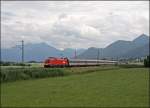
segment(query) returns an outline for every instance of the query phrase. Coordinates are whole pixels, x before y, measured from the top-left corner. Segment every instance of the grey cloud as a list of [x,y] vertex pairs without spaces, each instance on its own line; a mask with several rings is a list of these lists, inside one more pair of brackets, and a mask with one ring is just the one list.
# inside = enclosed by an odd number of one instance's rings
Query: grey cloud
[[73,2],[61,1],[60,2],[48,1],[44,2],[40,1],[33,2],[26,1],[24,5],[22,2],[14,1],[16,2],[6,2],[2,1],[2,16],[4,16],[2,22],[2,42],[3,46],[9,47],[13,45],[12,43],[24,39],[28,43],[45,42],[55,47],[60,48],[68,48],[66,47],[77,48],[100,47],[104,47],[109,44],[119,39],[130,40],[143,33],[149,34],[149,16],[148,18],[149,13],[148,6],[146,1],[140,2],[128,2],[130,1],[122,2],[109,1],[105,2],[100,1],[90,2],[81,2],[77,1]]

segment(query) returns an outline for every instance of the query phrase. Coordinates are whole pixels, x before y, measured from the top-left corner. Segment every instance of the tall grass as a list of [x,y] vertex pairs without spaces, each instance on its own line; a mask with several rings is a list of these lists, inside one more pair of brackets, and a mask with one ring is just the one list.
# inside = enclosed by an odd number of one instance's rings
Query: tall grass
[[63,75],[68,74],[64,72],[64,70],[56,68],[50,69],[52,68],[3,68],[5,69],[1,69],[1,73],[0,74],[1,78],[1,82],[6,82],[20,80],[32,79],[39,78],[50,77],[61,76],[65,76]]
[[34,67],[27,68],[27,67],[22,68],[18,67],[14,68],[16,67],[12,67],[6,68],[7,67],[2,68],[0,73],[1,79],[2,84],[4,82],[10,82],[18,80],[36,79],[38,78],[53,77],[69,75],[78,74],[82,74],[94,72],[98,71],[115,70],[122,68],[137,68],[137,67],[141,68],[144,66],[130,65],[119,65],[117,66],[103,66],[87,67],[76,67],[60,68],[50,68]]
[[118,67],[123,68],[144,68],[144,65],[131,64],[119,64]]
[[1,82],[10,82],[18,80],[22,80],[33,79],[49,77],[54,77],[68,75],[78,74],[82,74],[94,72],[99,70],[100,71],[107,70],[118,69],[117,67],[113,66],[103,66],[105,67],[98,66],[100,67],[96,66],[98,67],[80,67],[64,68],[48,68],[36,67],[26,68],[28,67],[21,68],[17,68],[13,67],[5,68],[5,67],[1,69],[1,73],[0,74],[1,78]]

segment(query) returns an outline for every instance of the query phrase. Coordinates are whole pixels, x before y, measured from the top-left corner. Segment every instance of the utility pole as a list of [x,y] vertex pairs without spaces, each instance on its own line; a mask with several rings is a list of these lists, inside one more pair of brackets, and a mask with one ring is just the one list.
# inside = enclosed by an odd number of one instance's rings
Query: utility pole
[[99,49],[98,47],[97,59],[98,61],[99,59]]
[[97,59],[97,63],[99,64],[99,49],[98,47]]
[[76,58],[76,48],[75,50],[75,60]]
[[22,65],[24,62],[24,40],[20,41],[22,42],[22,48],[21,46],[22,54]]

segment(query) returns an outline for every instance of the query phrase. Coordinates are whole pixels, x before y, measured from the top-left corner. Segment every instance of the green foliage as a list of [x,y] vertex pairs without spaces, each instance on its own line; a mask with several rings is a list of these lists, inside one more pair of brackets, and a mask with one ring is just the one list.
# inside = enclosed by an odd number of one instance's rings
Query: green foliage
[[6,62],[0,61],[0,65],[3,66],[9,66],[13,64],[13,62]]
[[39,63],[36,61],[28,61],[28,63]]
[[19,80],[33,79],[37,78],[52,77],[58,76],[62,76],[64,75],[64,71],[60,69],[54,69],[38,68],[5,68],[3,69],[2,69],[0,74],[1,76],[1,82],[7,82]]
[[143,68],[143,66],[141,65],[131,65],[127,64],[129,65],[124,65],[110,66],[112,65],[108,66],[106,64],[106,66],[84,67],[76,67],[60,68],[51,68],[35,67],[21,67],[23,68],[19,67],[13,67],[15,66],[7,67],[3,67],[1,70],[1,74],[0,72],[1,78],[1,82],[10,82],[20,80],[35,79],[39,78],[52,77],[63,76],[77,74],[83,74],[90,73],[98,71],[115,70],[122,68]]
[[119,64],[118,66],[122,68],[143,68],[145,66],[141,65],[131,64]]
[[101,66],[103,67],[99,66],[100,67],[96,66],[98,67],[78,67],[68,68],[70,67],[66,68],[51,68],[35,67],[21,67],[23,68],[17,67],[3,67],[0,74],[1,74],[1,82],[9,82],[18,80],[35,79],[39,78],[50,77],[63,76],[77,74],[82,74],[94,72],[98,70],[108,70],[119,69],[118,67],[114,66]]
[[150,67],[150,56],[147,56],[145,60],[144,58],[144,66],[146,67]]
[[30,64],[24,63],[11,62],[5,62],[1,61],[0,64],[2,66],[32,66]]

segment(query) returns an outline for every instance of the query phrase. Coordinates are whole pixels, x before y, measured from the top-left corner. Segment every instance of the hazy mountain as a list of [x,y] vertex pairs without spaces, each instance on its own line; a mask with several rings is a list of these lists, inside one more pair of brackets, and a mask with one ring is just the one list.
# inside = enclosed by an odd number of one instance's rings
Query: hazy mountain
[[[39,43],[37,44],[26,44],[24,47],[24,57],[25,61],[42,61],[48,57],[66,57],[70,58],[74,56],[74,51],[76,50],[72,49],[69,49],[71,48],[66,49],[63,51],[61,51],[55,48],[50,46],[45,43]],[[15,47],[7,49],[1,49],[1,53],[2,61],[21,61],[21,53],[22,55],[21,51],[20,46],[15,46]],[[85,49],[79,49],[75,52],[77,52],[77,55],[85,51]]]
[[119,56],[123,54],[129,50],[132,49],[133,46],[131,42],[130,41],[126,41],[120,40],[118,41],[117,41],[111,44],[104,49],[102,53],[103,53],[103,57],[108,58],[112,58],[116,56],[118,57]]
[[45,43],[40,43],[38,44],[27,44],[25,47],[25,60],[29,61],[30,60],[42,61],[43,60],[48,57],[52,56],[59,57],[61,52],[57,49],[48,45]]
[[99,49],[94,47],[90,47],[92,48],[89,48],[78,56],[77,58],[84,59],[94,59],[98,58],[98,49],[99,51],[99,57],[101,57],[101,53],[103,49],[101,48]]
[[19,48],[20,47],[12,47],[14,48],[6,49],[1,49],[1,60],[8,61],[20,61],[21,59],[21,52]]
[[144,45],[133,49],[127,52],[123,55],[121,56],[124,58],[128,58],[126,57],[131,58],[144,57],[148,55],[149,53],[149,43],[148,43]]
[[[77,54],[77,58],[84,59],[97,59],[98,57],[98,49],[99,51],[99,58],[130,58],[141,57],[145,56],[149,54],[149,37],[144,34],[141,35],[132,41],[129,41],[119,40],[109,45],[105,48],[97,48],[93,47],[86,49],[88,50],[82,49],[77,49],[76,54]],[[50,46],[45,43],[39,43],[37,44],[26,44],[24,48],[25,56],[25,61],[32,61],[30,60],[38,61],[42,61],[46,58],[51,56],[54,57],[66,57],[71,58],[75,56],[75,49],[68,48],[61,51],[55,48]],[[1,49],[1,56],[3,61],[21,61],[21,51],[20,46],[17,46],[12,48],[6,49]]]
[[[24,57],[25,61],[30,61],[32,60],[41,61],[50,56],[57,56],[55,57],[59,56],[60,52],[60,51],[55,48],[48,45],[44,43],[40,43],[38,44],[28,44],[24,46],[24,55],[25,55]],[[21,59],[21,49],[17,46],[12,48],[7,49],[3,49],[1,50],[2,60],[7,61],[20,61]]]
[[[75,55],[75,49],[67,48],[62,51],[62,55],[66,57],[73,58]],[[86,50],[84,49],[77,49],[76,51],[76,55],[78,55],[84,52]]]
[[141,35],[135,39],[133,41],[134,44],[138,45],[142,45],[148,43],[149,43],[149,36],[148,36],[144,34]]
[[[143,34],[141,35],[132,41],[129,41],[119,40],[115,42],[114,42],[106,47],[107,48],[101,49],[100,54],[100,58],[126,58],[133,57],[131,58],[136,57],[141,57],[145,56],[149,54],[149,37],[147,35]],[[97,51],[98,53],[98,48],[90,48],[83,53],[78,56],[78,58],[85,58],[96,59],[98,54]]]

